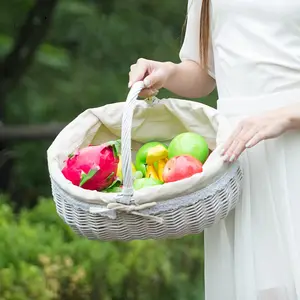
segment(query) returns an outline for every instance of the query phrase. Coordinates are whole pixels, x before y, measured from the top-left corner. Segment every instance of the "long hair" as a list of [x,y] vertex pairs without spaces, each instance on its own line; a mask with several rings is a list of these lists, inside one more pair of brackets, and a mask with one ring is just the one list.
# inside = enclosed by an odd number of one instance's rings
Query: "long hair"
[[[202,67],[206,69],[208,68],[208,56],[209,52],[210,30],[210,0],[202,0],[202,5],[200,14],[199,19],[200,17],[200,21],[199,25],[200,27],[199,44],[199,54]],[[183,33],[186,28],[187,22],[187,16],[183,25],[182,32]],[[198,1],[196,0],[191,0],[194,1]]]
[[199,44],[201,64],[206,70],[208,66],[209,45],[210,35],[210,0],[202,0],[202,5],[200,17],[200,35],[199,40],[200,46]]

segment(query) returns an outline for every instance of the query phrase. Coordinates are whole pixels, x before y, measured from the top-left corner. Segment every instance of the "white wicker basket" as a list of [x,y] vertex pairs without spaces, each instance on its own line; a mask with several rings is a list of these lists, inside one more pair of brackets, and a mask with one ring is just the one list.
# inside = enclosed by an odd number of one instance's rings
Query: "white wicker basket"
[[147,205],[137,211],[135,207],[131,165],[131,130],[133,113],[139,92],[144,87],[140,81],[130,90],[123,113],[121,138],[122,146],[123,194],[115,196],[115,203],[104,204],[100,200],[101,204],[89,203],[83,199],[77,198],[72,195],[56,180],[50,165],[53,158],[48,156],[49,168],[52,191],[58,214],[75,232],[90,239],[96,239],[109,241],[116,240],[128,241],[133,240],[179,238],[191,234],[197,234],[226,217],[236,205],[241,196],[243,173],[239,162],[229,165],[226,169],[214,182],[195,192],[156,203],[147,207]]

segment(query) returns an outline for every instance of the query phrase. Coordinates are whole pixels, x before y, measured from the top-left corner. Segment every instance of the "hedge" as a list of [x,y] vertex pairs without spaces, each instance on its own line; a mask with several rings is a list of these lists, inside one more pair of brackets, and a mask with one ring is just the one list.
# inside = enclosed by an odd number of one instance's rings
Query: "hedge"
[[0,196],[0,300],[29,300],[33,299],[46,300],[179,300],[203,300],[203,239],[202,235],[188,237],[176,240],[156,241],[134,241],[129,243],[92,241],[78,236],[71,231],[58,217],[52,200],[42,198],[34,209],[24,209],[16,215],[8,200],[4,196]]

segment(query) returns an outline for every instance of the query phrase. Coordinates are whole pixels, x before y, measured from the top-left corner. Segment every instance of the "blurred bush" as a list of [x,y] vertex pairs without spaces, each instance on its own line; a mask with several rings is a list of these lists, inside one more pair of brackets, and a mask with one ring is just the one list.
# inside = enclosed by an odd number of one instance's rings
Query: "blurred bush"
[[158,241],[136,241],[128,243],[108,243],[97,241],[91,241],[77,236],[60,220],[55,211],[55,206],[51,200],[41,199],[36,207],[31,210],[22,210],[17,216],[12,212],[12,208],[4,197],[0,199],[0,300],[29,300],[33,299],[46,300],[163,300],[201,300],[203,293],[203,243],[202,236],[191,236],[178,240]]

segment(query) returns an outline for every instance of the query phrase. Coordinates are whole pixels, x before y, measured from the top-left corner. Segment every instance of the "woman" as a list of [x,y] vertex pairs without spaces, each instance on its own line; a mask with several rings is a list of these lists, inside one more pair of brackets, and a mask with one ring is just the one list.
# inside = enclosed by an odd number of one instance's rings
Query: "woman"
[[224,160],[229,163],[237,159],[242,152],[245,175],[244,196],[235,211],[226,219],[205,232],[205,291],[207,300],[300,300],[300,294],[300,118],[300,0],[294,0],[230,0],[202,0],[189,0],[186,33],[184,42],[180,53],[181,63],[159,62],[141,59],[131,67],[129,87],[138,80],[143,80],[148,87],[142,91],[141,96],[154,95],[161,87],[187,98],[202,97],[212,92],[216,84],[219,97],[217,109],[231,121],[235,128],[223,151]]

